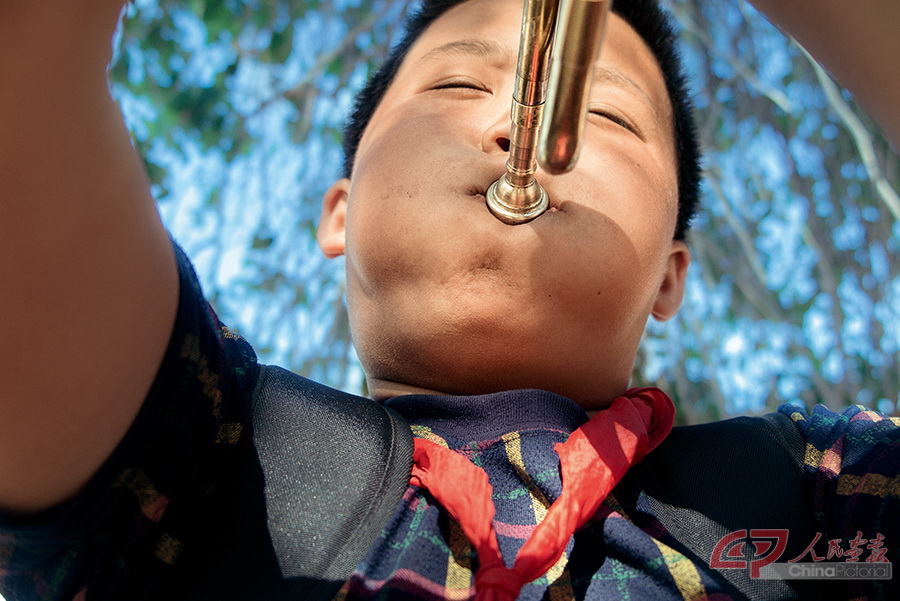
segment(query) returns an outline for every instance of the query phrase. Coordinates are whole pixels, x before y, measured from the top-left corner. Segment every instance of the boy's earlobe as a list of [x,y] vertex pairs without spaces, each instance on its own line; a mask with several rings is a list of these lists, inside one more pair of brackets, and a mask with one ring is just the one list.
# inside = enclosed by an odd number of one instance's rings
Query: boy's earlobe
[[690,252],[684,241],[674,240],[672,246],[668,260],[668,265],[659,289],[657,297],[653,305],[652,312],[653,317],[659,321],[665,321],[673,317],[679,309],[684,295],[686,277],[691,258]]
[[335,182],[326,192],[323,198],[322,210],[317,231],[317,242],[325,257],[331,259],[344,254],[346,244],[345,225],[350,183],[349,179],[344,178]]

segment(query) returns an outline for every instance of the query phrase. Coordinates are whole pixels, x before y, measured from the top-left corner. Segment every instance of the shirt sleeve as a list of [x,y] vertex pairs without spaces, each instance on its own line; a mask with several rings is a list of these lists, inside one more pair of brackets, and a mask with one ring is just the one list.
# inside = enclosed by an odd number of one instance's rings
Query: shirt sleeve
[[196,274],[184,253],[176,246],[180,283],[179,303],[176,321],[166,354],[142,409],[120,445],[88,485],[75,499],[41,514],[25,518],[0,514],[0,592],[7,601],[65,599],[157,599],[179,579],[184,557],[202,555],[206,516],[214,514],[232,475],[242,462],[254,460],[249,426],[249,404],[257,374],[257,362],[251,346],[221,324],[202,296]]
[[[896,562],[900,556],[900,418],[886,416],[861,406],[853,406],[839,413],[817,405],[811,413],[794,405],[783,405],[778,411],[789,416],[806,441],[804,464],[804,481],[820,532],[817,541],[799,561],[806,562],[847,562],[865,564]],[[847,598],[894,599],[899,591],[896,575],[893,580],[862,579],[835,583],[849,587]]]

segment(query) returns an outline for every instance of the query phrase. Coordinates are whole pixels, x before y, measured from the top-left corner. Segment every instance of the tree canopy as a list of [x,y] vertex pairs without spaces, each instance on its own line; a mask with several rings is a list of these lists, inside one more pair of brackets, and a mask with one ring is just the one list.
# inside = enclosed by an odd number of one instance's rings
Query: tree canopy
[[[893,414],[900,400],[900,263],[894,259],[900,246],[900,159],[853,100],[806,53],[742,1],[669,0],[680,25],[705,149],[704,209],[689,240],[694,255],[686,301],[677,319],[649,326],[635,371],[635,383],[662,386],[677,402],[682,422],[701,422],[741,413],[760,413],[786,401],[839,407],[856,402]],[[326,262],[315,247],[315,225],[322,193],[339,174],[341,128],[356,91],[396,37],[410,4],[393,0],[136,0],[128,9],[111,72],[112,85],[146,165],[166,224],[194,260],[207,294],[222,319],[253,342],[263,361],[283,365],[327,384],[364,393],[364,381],[349,340],[341,262]]]

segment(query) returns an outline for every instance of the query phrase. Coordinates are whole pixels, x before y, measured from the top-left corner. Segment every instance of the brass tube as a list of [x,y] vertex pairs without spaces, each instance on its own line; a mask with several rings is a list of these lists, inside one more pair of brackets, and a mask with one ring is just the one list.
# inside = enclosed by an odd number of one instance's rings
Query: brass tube
[[[591,73],[601,44],[610,0],[560,0],[525,0],[515,88],[511,111],[510,153],[505,174],[488,189],[486,196],[488,208],[499,220],[512,225],[528,222],[543,213],[549,206],[547,195],[534,176],[539,154],[543,169],[555,174],[570,170],[575,164],[586,112]],[[549,125],[542,128],[544,105],[548,91],[548,79],[550,88]],[[552,69],[549,62],[551,50],[555,46]],[[541,150],[537,151],[539,131]],[[556,40],[553,44],[554,29]]]
[[541,127],[539,150],[539,163],[544,170],[552,174],[561,174],[570,171],[577,161],[586,118],[592,75],[604,35],[610,0],[562,0],[551,68],[546,112],[547,116]]

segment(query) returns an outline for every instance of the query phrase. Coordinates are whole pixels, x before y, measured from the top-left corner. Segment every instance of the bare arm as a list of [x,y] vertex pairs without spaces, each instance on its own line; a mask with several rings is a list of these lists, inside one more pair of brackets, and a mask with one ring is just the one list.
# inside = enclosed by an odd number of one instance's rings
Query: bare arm
[[895,148],[900,150],[900,49],[900,3],[896,0],[866,0],[859,2],[849,2],[845,0],[752,0],[753,4],[784,30],[795,38],[833,74],[840,84],[852,91],[880,125]]
[[105,74],[121,0],[0,1],[0,271],[0,507],[20,511],[37,510],[66,499],[79,490],[115,448],[133,420],[151,384],[169,338],[177,300],[177,275],[167,235],[159,220],[139,158],[133,150],[119,110],[110,97]]

